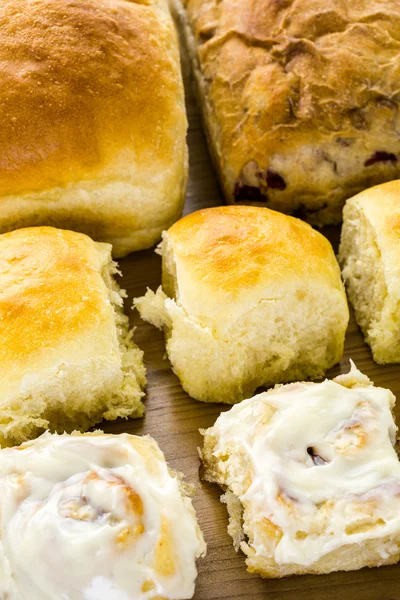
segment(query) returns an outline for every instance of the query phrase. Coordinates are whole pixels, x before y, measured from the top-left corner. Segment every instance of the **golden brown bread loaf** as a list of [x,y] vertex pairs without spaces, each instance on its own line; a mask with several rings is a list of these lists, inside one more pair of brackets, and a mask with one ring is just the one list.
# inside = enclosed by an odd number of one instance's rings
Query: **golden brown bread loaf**
[[400,309],[400,181],[392,181],[366,190],[347,201],[343,214],[343,223],[339,253],[339,258],[349,298],[354,308],[356,318],[372,351],[374,360],[380,364],[400,362],[400,325],[399,321]]
[[400,74],[400,3],[396,0],[282,0],[174,0],[192,60],[210,146],[226,198],[231,203],[254,203],[302,217],[315,224],[339,223],[345,199],[371,185],[400,176],[399,100]]
[[129,1],[125,0],[4,0],[0,5],[0,204],[0,232],[32,225],[51,225],[84,232],[99,241],[112,242],[115,257],[152,245],[160,238],[161,232],[180,216],[184,198],[187,172],[186,119],[177,40],[166,0]]
[[345,332],[349,318],[347,303],[338,265],[331,246],[327,239],[301,220],[265,208],[244,206],[224,206],[197,211],[181,219],[164,233],[160,249],[163,260],[162,288],[155,293],[149,289],[144,297],[134,300],[142,318],[165,330],[167,352],[173,368],[184,388],[193,398],[204,401],[234,403],[250,396],[258,386],[309,378],[319,378],[342,357]]
[[111,245],[103,243],[96,243],[83,234],[47,227],[19,229],[0,236],[0,445],[9,445],[21,442],[37,435],[47,428],[61,432],[76,429],[84,430],[103,419],[142,416],[144,409],[141,400],[146,379],[142,352],[133,344],[128,317],[123,314],[123,297],[127,294],[117,286],[113,276],[118,269],[111,259]]

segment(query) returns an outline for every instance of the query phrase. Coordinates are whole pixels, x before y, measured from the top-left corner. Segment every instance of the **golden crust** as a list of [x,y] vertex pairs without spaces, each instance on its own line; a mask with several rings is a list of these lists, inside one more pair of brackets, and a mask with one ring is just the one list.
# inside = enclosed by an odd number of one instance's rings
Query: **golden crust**
[[2,5],[0,15],[0,60],[2,64],[2,88],[0,108],[0,194],[4,196],[36,190],[94,177],[103,171],[119,153],[130,147],[133,138],[135,152],[142,155],[144,161],[155,160],[160,168],[170,160],[171,138],[159,134],[161,122],[167,131],[172,124],[179,87],[175,65],[166,51],[171,44],[167,37],[171,31],[160,23],[159,8],[150,1],[143,3],[102,0],[87,0],[66,3],[62,0],[37,0],[27,3],[23,0],[6,0]]
[[226,319],[234,321],[234,314],[248,309],[262,299],[270,300],[282,297],[287,293],[300,293],[299,289],[314,285],[329,287],[332,294],[335,289],[342,299],[344,292],[340,277],[340,271],[331,246],[327,239],[301,220],[265,208],[245,206],[224,206],[201,210],[186,216],[171,227],[165,236],[168,252],[172,251],[176,268],[178,288],[176,292],[180,305],[193,317],[198,317],[205,322],[214,321],[213,312],[216,323]]
[[260,386],[268,387],[283,382],[319,378],[341,358],[349,315],[346,297],[333,249],[327,239],[303,221],[266,208],[245,206],[224,206],[201,210],[184,217],[164,233],[159,252],[162,256],[162,286],[155,293],[148,289],[144,296],[133,301],[143,320],[165,330],[167,351],[173,370],[190,396],[201,401],[234,404],[248,397]]
[[343,200],[369,186],[398,177],[400,172],[400,141],[397,134],[400,123],[398,93],[400,78],[399,52],[400,8],[397,0],[355,0],[349,4],[327,0],[176,0],[202,97],[202,108],[211,148],[228,202],[260,203],[287,213],[294,213],[318,224],[340,222]]
[[[179,215],[185,183],[186,148],[185,144],[186,122],[177,40],[165,0],[73,0],[69,2],[62,0],[5,0],[0,6],[0,193],[6,213],[0,220],[0,232],[22,225],[39,224],[72,226],[105,240],[128,237],[136,229],[158,227],[158,234]],[[149,215],[143,225],[141,211],[146,213],[146,202],[166,202],[167,185],[172,189],[168,207],[160,206],[162,224]],[[79,200],[86,206],[88,194],[93,193],[92,205],[81,213],[75,205],[71,215],[65,214],[65,202],[72,201],[83,191],[87,194]],[[101,190],[114,183],[121,187],[114,194],[109,188],[108,215],[101,204]],[[37,215],[23,204],[15,212],[12,205],[25,199],[37,207]],[[158,235],[153,231],[151,240],[140,241],[139,247],[154,242]],[[148,199],[150,187],[156,189]],[[97,197],[93,191],[93,185],[98,191]],[[51,208],[43,201],[50,200]],[[70,197],[64,198],[70,188]]]
[[2,342],[0,352],[0,445],[14,445],[38,435],[46,429],[57,431],[85,430],[101,420],[142,416],[144,409],[141,399],[146,381],[142,352],[133,344],[128,317],[123,314],[123,293],[113,278],[117,266],[111,261],[111,248],[110,244],[96,243],[83,234],[46,227],[17,230],[0,236],[0,335]]
[[69,361],[83,360],[103,354],[110,357],[118,352],[113,310],[108,300],[107,288],[102,277],[102,269],[107,268],[110,256],[110,246],[96,243],[82,234],[45,227],[18,230],[0,236],[0,329],[2,342],[0,349],[0,375],[2,382],[2,400],[10,399],[16,391],[24,387],[23,382],[28,375]]

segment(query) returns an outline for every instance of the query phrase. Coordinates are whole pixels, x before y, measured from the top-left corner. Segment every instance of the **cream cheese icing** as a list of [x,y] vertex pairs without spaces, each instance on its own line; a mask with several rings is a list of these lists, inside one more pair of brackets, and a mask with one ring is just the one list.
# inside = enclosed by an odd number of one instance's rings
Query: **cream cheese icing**
[[[391,411],[396,400],[389,390],[375,387],[353,366],[349,375],[318,384],[298,383],[281,386],[244,401],[219,417],[214,426],[204,433],[215,440],[213,452],[222,480],[242,503],[245,512],[244,533],[249,537],[251,553],[272,557],[277,564],[310,565],[328,553],[344,545],[400,534],[400,464],[395,450],[396,428]],[[265,530],[259,526],[261,522],[271,523],[275,533],[279,532],[272,546],[265,543]]]
[[205,545],[190,499],[182,494],[179,481],[169,470],[162,453],[151,437],[93,434],[53,435],[46,433],[36,440],[15,448],[0,450],[0,597],[15,600],[136,600],[184,599],[193,597],[197,573],[195,559],[205,553]]

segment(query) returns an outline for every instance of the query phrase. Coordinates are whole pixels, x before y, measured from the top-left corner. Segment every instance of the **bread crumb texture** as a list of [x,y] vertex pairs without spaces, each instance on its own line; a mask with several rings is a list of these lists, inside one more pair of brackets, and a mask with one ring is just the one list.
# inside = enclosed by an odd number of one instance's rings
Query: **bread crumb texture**
[[102,243],[94,243],[87,235],[46,227],[17,230],[0,236],[0,333],[2,341],[0,352],[0,367],[2,384],[0,398],[0,445],[17,444],[39,434],[45,429],[62,432],[75,429],[84,430],[103,419],[142,416],[144,409],[141,400],[146,379],[142,353],[133,342],[128,317],[123,314],[123,292],[113,278],[118,269],[111,259],[111,245]]
[[249,396],[261,385],[267,386],[294,380],[319,378],[341,358],[349,314],[339,267],[328,240],[302,221],[265,208],[242,206],[226,206],[202,210],[184,217],[164,233],[161,249],[163,260],[162,287],[155,293],[149,289],[144,297],[134,300],[142,318],[165,330],[168,357],[185,390],[196,400],[234,404]]
[[400,309],[400,181],[393,181],[364,191],[347,202],[344,211],[344,217],[339,254],[339,259],[349,298],[355,310],[356,319],[364,334],[366,342],[370,345],[375,361],[380,364],[400,362],[400,325],[399,321]]

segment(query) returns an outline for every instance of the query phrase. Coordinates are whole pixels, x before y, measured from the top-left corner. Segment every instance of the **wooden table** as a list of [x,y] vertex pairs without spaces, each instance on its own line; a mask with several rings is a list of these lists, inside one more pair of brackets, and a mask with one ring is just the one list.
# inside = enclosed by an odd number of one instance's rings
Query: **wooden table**
[[[199,478],[199,464],[197,449],[202,440],[198,430],[212,425],[222,410],[230,407],[214,404],[206,404],[192,400],[182,389],[177,378],[171,371],[168,360],[164,359],[165,350],[162,333],[140,320],[136,312],[130,313],[133,325],[137,326],[135,341],[143,349],[148,375],[145,419],[104,424],[104,430],[111,433],[127,432],[137,434],[151,434],[161,446],[170,465],[185,474],[188,481],[196,486],[195,506],[198,518],[208,546],[207,557],[198,563],[199,572],[195,600],[400,600],[400,565],[345,573],[335,573],[328,576],[310,576],[294,577],[282,580],[265,580],[247,573],[243,555],[234,553],[231,539],[227,533],[227,514],[225,506],[219,502],[220,490],[216,485],[202,483]],[[190,126],[188,139],[190,156],[190,174],[185,214],[201,208],[223,204],[223,199],[216,180],[207,150],[198,112],[191,89],[191,85],[187,84],[187,104]],[[375,364],[352,316],[347,334],[344,357],[340,363],[328,373],[329,378],[349,370],[349,358],[378,385],[388,387],[398,396],[397,419],[400,425],[400,365],[382,367]],[[120,261],[123,277],[122,286],[128,291],[128,298],[124,303],[129,312],[134,297],[143,295],[148,287],[154,290],[160,285],[160,258],[150,250],[136,253]],[[336,248],[339,235],[339,228],[331,228],[326,234]],[[184,65],[186,83],[190,80]]]

